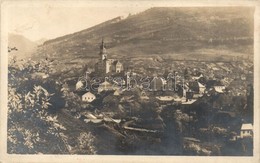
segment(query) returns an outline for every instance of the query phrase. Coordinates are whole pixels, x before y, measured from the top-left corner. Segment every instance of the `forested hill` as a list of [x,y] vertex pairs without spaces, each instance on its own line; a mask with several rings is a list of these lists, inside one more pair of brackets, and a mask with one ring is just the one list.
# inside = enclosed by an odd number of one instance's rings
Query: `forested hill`
[[[69,59],[76,58],[86,58],[96,56],[97,58],[99,44],[103,36],[111,55],[124,56],[150,55],[155,54],[160,55],[183,51],[205,48],[215,48],[219,47],[247,53],[247,54],[252,52],[254,25],[254,9],[247,7],[213,7],[207,8],[199,7],[193,8],[181,7],[177,8],[155,7],[134,15],[131,15],[126,18],[118,17],[87,29],[68,35],[63,36],[55,39],[46,41],[39,49],[39,56],[47,56],[51,58],[65,58]],[[247,45],[250,45],[249,50]]]

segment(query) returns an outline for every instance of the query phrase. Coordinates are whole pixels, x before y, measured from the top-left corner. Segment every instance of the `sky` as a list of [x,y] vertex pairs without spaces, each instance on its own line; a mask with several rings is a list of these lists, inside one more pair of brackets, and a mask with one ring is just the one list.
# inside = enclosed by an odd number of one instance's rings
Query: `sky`
[[[120,16],[126,17],[130,14],[136,14],[146,10],[152,7],[164,7],[188,6],[192,5],[196,6],[207,5],[212,6],[221,5],[221,3],[217,4],[215,0],[206,0],[202,3],[195,2],[191,0],[189,3],[184,3],[185,0],[164,1],[154,0],[112,0],[114,1],[108,0],[58,0],[53,1],[45,0],[28,0],[12,1],[10,0],[0,7],[5,10],[1,11],[2,15],[5,29],[8,33],[20,34],[33,41],[36,41],[42,39],[51,39],[83,30],[108,20]],[[234,5],[240,5],[237,1]],[[244,3],[243,5],[248,4],[248,2]]]
[[33,41],[36,41],[42,39],[50,39],[83,30],[110,19],[120,16],[127,17],[129,13],[134,14],[141,12],[151,7],[147,6],[145,7],[136,5],[130,6],[111,4],[107,5],[93,4],[69,4],[62,5],[59,3],[55,4],[51,3],[24,4],[13,4],[8,6],[7,11],[7,23],[8,33],[20,34]]

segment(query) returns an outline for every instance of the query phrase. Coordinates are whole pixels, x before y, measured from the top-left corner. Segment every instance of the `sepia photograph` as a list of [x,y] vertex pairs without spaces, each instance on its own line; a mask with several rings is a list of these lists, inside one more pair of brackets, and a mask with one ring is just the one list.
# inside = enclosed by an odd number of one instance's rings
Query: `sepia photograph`
[[53,156],[83,159],[94,156],[105,160],[111,156],[122,159],[126,157],[154,157],[158,162],[163,155],[167,162],[187,158],[221,158],[232,158],[255,162],[259,161],[259,140],[254,139],[259,133],[259,86],[257,82],[259,72],[257,50],[259,44],[258,1],[245,1],[231,5],[186,3],[178,6],[178,1],[132,1],[63,1],[23,1],[2,1],[1,6],[1,41],[1,77],[1,153],[4,162],[12,156],[19,162],[19,157],[24,158],[31,157],[35,159]]

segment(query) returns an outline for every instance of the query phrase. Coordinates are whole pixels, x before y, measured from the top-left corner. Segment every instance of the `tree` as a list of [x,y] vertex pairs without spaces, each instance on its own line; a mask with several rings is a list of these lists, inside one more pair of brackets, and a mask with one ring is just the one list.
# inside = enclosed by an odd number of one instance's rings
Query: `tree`
[[[51,153],[59,149],[67,150],[60,138],[60,133],[67,129],[59,123],[56,116],[49,113],[48,109],[51,104],[49,101],[52,95],[53,94],[49,94],[47,90],[40,86],[34,86],[34,89],[26,94],[25,95],[17,93],[14,88],[9,88],[8,113],[8,132],[7,130],[8,138],[8,153]],[[46,140],[56,142],[54,146],[49,146]]]
[[[8,128],[7,135],[8,153],[39,153],[37,152],[47,153],[63,149],[66,151],[65,147],[59,137],[61,132],[67,129],[59,123],[56,116],[50,113],[50,109],[49,109],[52,104],[50,102],[53,95],[40,85],[38,84],[41,82],[31,79],[30,66],[34,72],[35,70],[32,62],[27,62],[26,64],[22,64],[17,62],[16,64],[9,64],[8,71],[9,80],[8,81]],[[48,150],[48,145],[46,142],[47,140],[56,142],[56,146],[51,146]]]
[[110,94],[104,98],[103,99],[102,104],[103,102],[103,106],[106,106],[114,109],[118,108],[119,101],[117,97],[112,94]]
[[[41,71],[49,71],[48,64],[43,63],[46,67],[37,68],[37,62],[29,61],[25,64],[16,64],[19,63],[9,64],[8,71],[8,116],[7,139],[7,147],[8,153],[21,154],[35,154],[39,153],[50,154],[65,154],[72,153],[71,147],[68,145],[75,141],[77,145],[79,139],[70,140],[68,135],[69,133],[64,125],[68,125],[63,122],[57,114],[60,108],[63,108],[65,100],[69,102],[69,106],[76,108],[80,108],[80,97],[71,92],[66,84],[60,90],[60,85],[50,78],[42,80],[32,78],[33,73]],[[93,150],[90,148],[85,148],[90,151],[84,153],[94,154]],[[88,138],[92,138],[89,134]]]
[[188,70],[189,69],[185,68],[184,73],[184,78],[185,80],[189,79],[190,75]]
[[96,154],[97,151],[96,150],[93,144],[94,144],[94,136],[90,133],[83,132],[81,133],[80,134],[77,139],[77,144],[75,148],[73,149],[75,149],[74,153],[81,154]]

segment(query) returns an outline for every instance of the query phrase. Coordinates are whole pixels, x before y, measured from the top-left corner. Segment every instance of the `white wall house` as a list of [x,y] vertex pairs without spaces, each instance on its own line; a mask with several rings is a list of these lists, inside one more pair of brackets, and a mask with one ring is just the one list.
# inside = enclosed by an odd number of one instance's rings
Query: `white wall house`
[[96,96],[90,92],[85,93],[82,97],[82,101],[85,102],[89,102],[89,103],[96,99]]
[[240,132],[240,137],[242,138],[249,137],[253,137],[253,125],[250,123],[246,123],[248,124],[242,124]]

